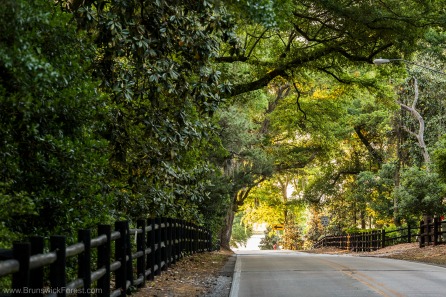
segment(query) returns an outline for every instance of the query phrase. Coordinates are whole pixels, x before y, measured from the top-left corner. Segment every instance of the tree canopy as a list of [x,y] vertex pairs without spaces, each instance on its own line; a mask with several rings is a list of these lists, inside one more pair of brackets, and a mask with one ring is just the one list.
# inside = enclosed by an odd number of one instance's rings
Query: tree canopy
[[[0,175],[0,245],[31,234],[67,232],[122,218],[133,220],[158,216],[180,217],[210,227],[222,245],[229,246],[234,217],[245,224],[263,221],[285,224],[289,234],[287,246],[302,246],[301,239],[315,240],[321,231],[317,218],[330,212],[333,232],[359,227],[370,228],[414,220],[429,211],[439,215],[444,212],[445,132],[443,72],[445,60],[445,10],[443,1],[395,1],[270,0],[252,1],[219,0],[181,1],[3,0],[4,9],[0,11],[0,158],[2,165]],[[371,63],[379,57],[400,59],[398,64],[376,66]],[[425,68],[437,68],[437,75]]]

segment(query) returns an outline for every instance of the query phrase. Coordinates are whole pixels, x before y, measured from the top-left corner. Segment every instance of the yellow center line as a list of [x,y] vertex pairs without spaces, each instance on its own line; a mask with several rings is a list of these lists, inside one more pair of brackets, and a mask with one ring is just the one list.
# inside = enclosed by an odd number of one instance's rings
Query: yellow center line
[[349,267],[329,260],[323,259],[323,262],[326,262],[328,266],[329,266],[356,280],[365,285],[376,292],[382,296],[387,297],[403,297],[405,296],[387,287],[383,284],[377,281],[373,278],[365,274],[358,271],[354,271]]

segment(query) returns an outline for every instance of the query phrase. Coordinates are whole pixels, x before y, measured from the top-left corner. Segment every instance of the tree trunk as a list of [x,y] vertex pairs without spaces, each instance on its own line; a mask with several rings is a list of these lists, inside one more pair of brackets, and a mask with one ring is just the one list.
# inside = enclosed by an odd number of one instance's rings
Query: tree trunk
[[[401,134],[400,123],[396,123],[396,128],[397,144],[396,153],[396,157],[397,157],[394,176],[394,193],[399,189],[400,185],[400,177],[401,161],[402,157],[401,148]],[[393,220],[395,225],[399,227],[401,225],[401,221],[399,217],[398,201],[396,195],[394,195],[393,200]],[[400,118],[398,118],[398,122],[400,121]]]
[[361,225],[361,229],[364,229],[362,230],[366,229],[365,211],[363,210],[360,211]]
[[411,107],[402,103],[399,103],[402,108],[410,112],[414,118],[418,121],[418,131],[414,132],[406,127],[405,128],[406,131],[417,139],[419,147],[420,147],[424,160],[427,169],[429,170],[430,156],[426,145],[424,140],[425,124],[424,120],[420,113],[416,110],[416,106],[419,97],[418,82],[416,78],[414,78],[414,91],[415,93],[413,102]]
[[220,244],[222,248],[230,249],[230,241],[232,234],[232,230],[235,213],[237,213],[239,207],[243,204],[245,200],[248,196],[253,187],[265,180],[265,177],[262,177],[256,182],[251,186],[247,188],[243,188],[234,193],[233,196],[232,203],[228,209],[227,214],[225,220],[225,226],[222,227],[220,235]]
[[230,249],[230,241],[232,234],[233,220],[234,222],[235,212],[232,206],[228,211],[225,219],[225,223],[222,229],[221,228],[220,239],[220,246],[225,249]]
[[380,167],[381,167],[383,162],[383,158],[379,151],[376,150],[371,144],[362,132],[360,126],[355,126],[354,129],[357,135],[361,141],[363,143],[373,159],[378,165]]

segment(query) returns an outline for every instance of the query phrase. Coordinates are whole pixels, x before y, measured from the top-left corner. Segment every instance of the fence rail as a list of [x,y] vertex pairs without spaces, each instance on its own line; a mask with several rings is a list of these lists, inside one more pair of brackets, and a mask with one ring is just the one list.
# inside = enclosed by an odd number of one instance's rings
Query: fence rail
[[428,246],[429,245],[446,244],[446,220],[442,220],[437,217],[433,218],[429,217],[425,217],[420,223],[419,230],[419,243],[420,247]]
[[419,227],[408,226],[394,230],[374,230],[366,232],[361,232],[343,235],[331,236],[325,236],[318,241],[313,246],[313,248],[328,247],[335,247],[356,252],[373,251],[384,247],[401,243],[419,242],[419,246],[422,247],[429,245],[446,244],[446,221],[442,221],[438,218],[433,218],[433,219],[425,217],[423,221],[421,221]]
[[[66,236],[50,236],[49,253],[44,253],[44,237],[31,237],[28,242],[16,242],[13,246],[11,259],[0,261],[0,278],[12,275],[11,287],[3,290],[6,296],[28,295],[39,296],[64,296],[75,293],[79,296],[90,296],[92,291],[98,296],[125,296],[130,287],[143,287],[147,279],[152,279],[170,265],[181,259],[185,255],[212,250],[211,233],[206,229],[181,220],[165,218],[158,219],[138,220],[136,229],[130,229],[127,221],[116,222],[113,231],[111,225],[99,225],[97,231],[97,237],[91,239],[91,230],[78,230],[78,243],[66,247]],[[74,261],[77,267],[77,279],[67,282],[67,261]]]

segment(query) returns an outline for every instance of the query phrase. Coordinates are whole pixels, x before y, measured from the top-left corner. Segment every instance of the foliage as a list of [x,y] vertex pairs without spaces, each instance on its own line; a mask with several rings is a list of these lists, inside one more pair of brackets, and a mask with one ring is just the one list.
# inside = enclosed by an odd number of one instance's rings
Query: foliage
[[315,242],[317,242],[324,233],[324,230],[320,220],[320,210],[316,207],[318,206],[314,206],[309,208],[309,216],[307,224],[307,227],[305,231],[305,240],[304,247],[305,249],[310,248],[312,247]]
[[446,182],[446,137],[444,134],[439,141],[436,145],[436,146],[433,153],[433,159],[435,166],[435,170],[443,183]]
[[252,235],[253,234],[252,227],[246,225],[242,222],[242,218],[241,214],[238,214],[234,219],[234,221],[231,240],[231,246],[235,247],[246,246],[248,240]]
[[416,218],[426,214],[442,214],[446,210],[446,206],[443,201],[444,193],[444,184],[440,182],[438,175],[421,169],[417,167],[411,167],[403,170],[401,177],[402,178],[401,187],[397,189],[395,194],[398,198],[399,202],[399,209],[403,218]]
[[[380,56],[413,59],[432,68],[444,68],[444,15],[441,1],[329,1],[325,0],[197,1],[139,1],[5,0],[0,16],[0,139],[0,199],[0,239],[2,243],[33,233],[66,232],[119,218],[136,219],[159,215],[178,217],[206,225],[216,233],[225,228],[230,231],[234,212],[242,209],[245,222],[265,220],[272,224],[283,222],[295,229],[288,238],[299,245],[301,229],[309,241],[316,240],[322,231],[318,223],[319,213],[331,213],[331,230],[338,232],[346,228],[382,226],[394,219],[414,220],[428,210],[444,211],[443,186],[446,164],[442,136],[445,132],[444,78],[422,67],[400,67],[409,64],[370,66],[373,59]],[[410,113],[397,108],[414,101],[413,77],[419,82],[420,96],[415,108],[426,124],[424,136],[427,147],[422,153],[413,134],[418,125]],[[433,165],[420,156],[433,151]],[[304,211],[307,206],[311,213],[304,227]],[[287,193],[292,184],[294,194]]]
[[299,250],[303,249],[304,240],[303,239],[302,232],[301,228],[297,225],[286,226],[284,234],[282,238],[283,244],[283,248],[289,250]]
[[44,235],[50,232],[65,232],[74,228],[87,227],[100,222],[106,222],[110,217],[109,209],[113,201],[104,191],[107,172],[107,142],[95,133],[104,128],[99,120],[103,115],[101,96],[96,91],[97,83],[87,74],[95,51],[86,35],[76,33],[76,27],[69,23],[70,16],[44,0],[34,1],[4,1],[0,19],[1,31],[6,33],[0,36],[0,118],[1,132],[0,162],[3,166],[0,176],[2,203],[6,213],[1,225],[15,233],[32,234],[38,232]]
[[241,20],[248,20],[254,23],[259,24],[267,28],[275,28],[284,26],[289,25],[284,22],[283,16],[291,12],[287,9],[289,9],[292,1],[259,0],[255,1],[226,0],[224,1],[231,11],[234,14]]
[[101,90],[109,94],[109,110],[106,135],[111,145],[112,189],[120,195],[118,207],[133,218],[160,215],[180,216],[198,222],[203,222],[203,218],[198,209],[198,205],[209,199],[210,176],[214,175],[216,168],[208,160],[210,151],[217,151],[220,144],[211,118],[222,101],[219,93],[227,87],[220,81],[220,73],[212,67],[210,60],[218,54],[219,43],[229,38],[231,26],[224,12],[215,10],[208,1],[181,2],[173,1],[96,1],[78,2],[58,1],[76,16],[79,28],[94,36],[98,53],[95,60],[95,75],[101,79]]
[[36,214],[35,206],[33,200],[27,196],[25,192],[18,193],[14,193],[14,195],[9,195],[4,193],[7,189],[11,188],[11,185],[7,185],[3,183],[0,183],[0,217],[3,219],[0,223],[0,248],[10,248],[12,242],[20,239],[20,234],[15,233],[11,230],[13,225],[14,220],[19,216],[34,214]]
[[366,202],[369,208],[373,211],[375,222],[379,227],[386,223],[393,214],[393,193],[395,185],[394,182],[394,177],[396,168],[394,164],[386,164],[383,164],[383,166],[376,174],[369,171],[364,171],[359,174],[356,180],[354,195],[358,200]]
[[[275,16],[281,30],[274,30],[273,22],[267,21],[264,27],[256,26],[259,22],[257,7],[249,5],[252,1],[242,2],[228,1],[237,16],[240,10],[248,12],[239,14],[241,19],[236,21],[245,24],[239,33],[245,41],[241,47],[244,51],[227,51],[227,55],[218,60],[233,63],[234,67],[239,67],[235,62],[242,62],[252,66],[251,77],[234,85],[231,94],[237,95],[266,87],[277,78],[284,78],[291,83],[297,81],[302,86],[305,82],[304,78],[310,72],[333,78],[342,83],[356,82],[364,86],[374,85],[373,79],[362,77],[358,79],[352,70],[358,66],[358,62],[371,62],[377,55],[409,57],[417,48],[418,42],[431,27],[444,25],[440,2],[422,1],[406,1],[402,6],[400,1],[388,0],[377,3],[362,1],[332,1],[294,0],[292,1],[260,1],[259,8],[268,9],[270,13],[262,13],[267,18]],[[272,2],[273,10],[269,9]],[[335,19],[337,25],[332,25]]]
[[282,223],[284,222],[284,211],[279,188],[275,187],[272,181],[266,181],[261,184],[261,186],[254,189],[241,208],[243,211],[243,220],[250,223],[260,223],[264,222],[271,226],[275,224]]
[[264,232],[265,235],[264,238],[262,238],[260,242],[259,247],[262,250],[270,250],[274,249],[274,245],[279,245],[281,238],[276,232],[271,229],[271,227],[268,227]]
[[217,242],[220,241],[220,233],[223,225],[224,225],[227,212],[230,207],[230,203],[231,201],[228,186],[231,182],[222,174],[215,174],[211,176],[211,181],[207,189],[207,193],[211,193],[210,198],[203,201],[199,204],[197,209],[203,218],[203,225],[211,231],[214,239],[213,242]]

